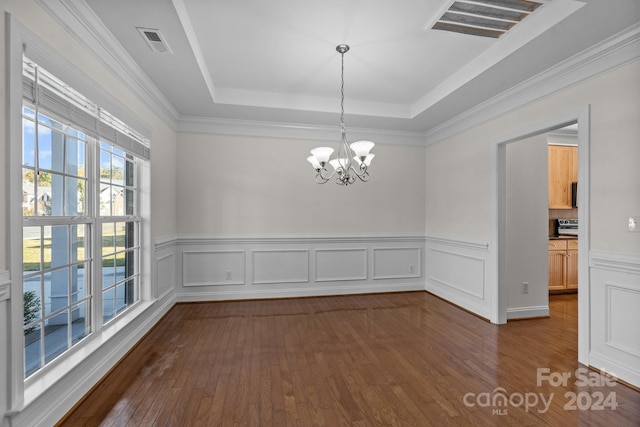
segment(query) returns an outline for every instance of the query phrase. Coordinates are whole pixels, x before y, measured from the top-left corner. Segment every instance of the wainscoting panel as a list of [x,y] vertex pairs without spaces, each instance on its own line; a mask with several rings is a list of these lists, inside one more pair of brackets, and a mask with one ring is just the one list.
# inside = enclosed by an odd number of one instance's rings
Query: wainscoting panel
[[309,282],[309,251],[304,249],[288,250],[262,250],[252,251],[253,279],[252,284],[258,284],[299,283],[305,283]]
[[415,247],[413,248],[373,248],[373,279],[379,280],[383,279],[400,278],[416,278],[421,276],[421,248]]
[[426,237],[426,290],[433,293],[482,317],[490,318],[491,312],[490,301],[487,289],[489,252],[487,243],[431,236]]
[[[182,280],[176,288],[178,301],[200,301],[333,295],[425,290],[423,271],[424,235],[295,236],[287,236],[249,237],[183,236],[176,239],[177,276]],[[232,279],[228,279],[230,270]]]
[[204,286],[243,285],[245,282],[245,251],[239,250],[218,251],[186,251],[182,253],[183,261],[183,286]]
[[156,266],[157,290],[158,295],[162,295],[167,292],[175,289],[176,283],[175,257],[175,253],[171,252],[156,257]]
[[606,370],[636,387],[640,387],[640,335],[637,330],[640,322],[640,257],[632,257],[615,254],[591,253],[590,258],[591,350],[589,356],[589,363],[596,368]]
[[366,249],[335,249],[320,249],[316,250],[316,282],[342,281],[367,280],[367,254]]

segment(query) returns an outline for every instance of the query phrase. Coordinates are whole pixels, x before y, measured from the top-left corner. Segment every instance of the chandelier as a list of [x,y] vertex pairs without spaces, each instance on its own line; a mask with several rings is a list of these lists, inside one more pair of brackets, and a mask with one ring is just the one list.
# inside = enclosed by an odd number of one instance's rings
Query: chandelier
[[[341,140],[336,158],[330,159],[335,149],[328,147],[318,147],[311,150],[311,155],[307,159],[316,171],[315,181],[319,184],[324,184],[330,180],[335,176],[337,185],[348,185],[354,183],[357,178],[364,182],[368,181],[370,176],[367,169],[375,155],[369,152],[376,145],[370,141],[359,141],[349,144],[346,134],[346,130],[344,120],[344,54],[350,49],[348,45],[341,44],[336,47],[336,51],[341,54],[341,113],[340,118]],[[331,169],[326,168],[328,163]]]

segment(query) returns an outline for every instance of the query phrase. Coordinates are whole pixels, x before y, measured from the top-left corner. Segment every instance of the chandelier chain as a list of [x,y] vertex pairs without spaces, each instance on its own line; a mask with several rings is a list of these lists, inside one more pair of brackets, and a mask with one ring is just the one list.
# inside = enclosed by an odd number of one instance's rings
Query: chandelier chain
[[340,115],[341,131],[343,133],[345,133],[344,114],[344,52],[341,52],[341,117]]

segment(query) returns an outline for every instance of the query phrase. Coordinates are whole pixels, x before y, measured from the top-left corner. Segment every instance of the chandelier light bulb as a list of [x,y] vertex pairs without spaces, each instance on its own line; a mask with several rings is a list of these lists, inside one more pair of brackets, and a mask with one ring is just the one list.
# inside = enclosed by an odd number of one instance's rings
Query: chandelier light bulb
[[356,157],[363,158],[367,156],[372,148],[376,145],[370,141],[358,141],[350,144],[350,148],[355,152]]
[[311,150],[311,154],[316,158],[317,162],[321,164],[325,164],[328,162],[331,155],[334,151],[334,149],[329,147],[318,147]]

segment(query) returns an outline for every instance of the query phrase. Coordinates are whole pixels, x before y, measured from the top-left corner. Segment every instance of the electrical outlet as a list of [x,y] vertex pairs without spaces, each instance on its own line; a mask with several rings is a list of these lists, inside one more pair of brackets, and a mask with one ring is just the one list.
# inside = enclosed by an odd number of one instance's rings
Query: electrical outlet
[[630,232],[640,232],[640,216],[630,216],[628,220],[628,228]]
[[528,294],[529,292],[529,283],[527,282],[522,282],[523,295],[524,294]]
[[232,272],[231,270],[227,270],[226,273],[226,280],[232,280]]

